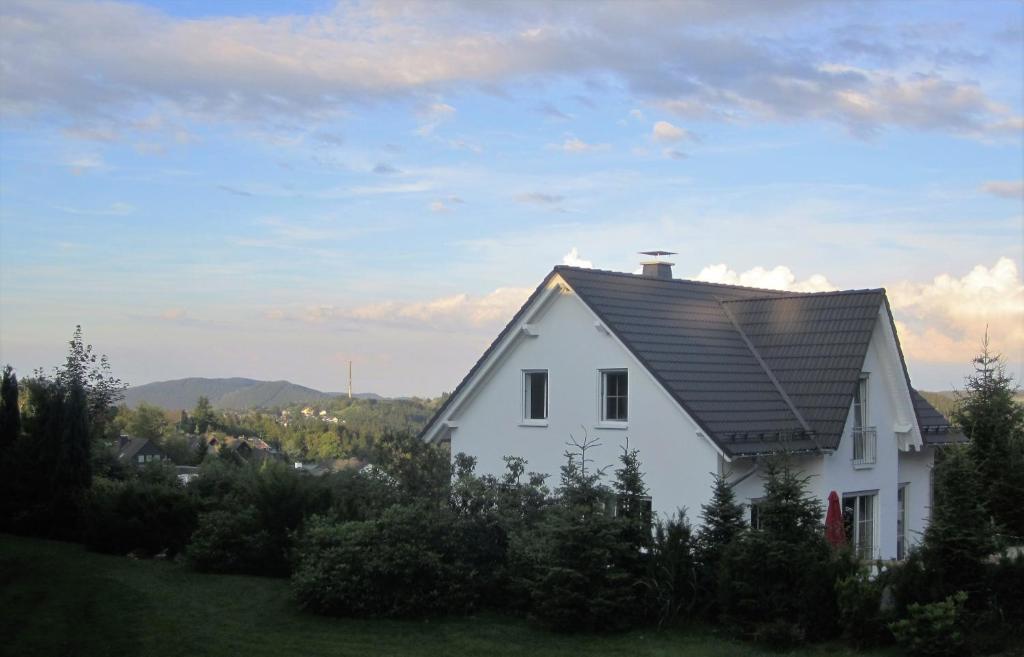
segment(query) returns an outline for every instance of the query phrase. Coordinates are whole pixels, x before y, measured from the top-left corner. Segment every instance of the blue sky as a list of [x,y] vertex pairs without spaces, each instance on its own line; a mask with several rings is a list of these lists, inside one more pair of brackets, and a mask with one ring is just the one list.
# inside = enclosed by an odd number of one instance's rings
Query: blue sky
[[562,261],[632,272],[642,249],[676,250],[676,276],[805,290],[887,287],[916,384],[928,390],[959,385],[986,327],[1018,374],[1024,349],[1024,288],[1022,284],[1024,5],[1014,1],[930,3],[735,2],[724,3],[250,3],[178,2],[147,3],[5,2],[0,12],[0,355],[23,372],[58,363],[75,323],[132,384],[192,375],[283,378],[324,389],[342,389],[347,360],[355,361],[357,390],[430,396],[451,389],[543,275]]

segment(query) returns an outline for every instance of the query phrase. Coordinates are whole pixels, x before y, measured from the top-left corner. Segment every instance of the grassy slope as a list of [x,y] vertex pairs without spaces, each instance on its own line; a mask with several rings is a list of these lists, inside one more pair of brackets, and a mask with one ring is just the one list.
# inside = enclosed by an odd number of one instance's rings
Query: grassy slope
[[[531,657],[584,655],[675,656],[735,656],[771,654],[700,631],[639,632],[612,636],[562,636],[536,630],[520,620],[492,616],[424,622],[362,621],[322,618],[300,613],[289,603],[286,581],[251,577],[194,574],[174,564],[92,554],[75,545],[0,535],[0,654],[45,656],[52,655],[233,655],[286,657],[292,655],[507,655]],[[799,655],[839,657],[856,653],[832,644],[803,651]]]

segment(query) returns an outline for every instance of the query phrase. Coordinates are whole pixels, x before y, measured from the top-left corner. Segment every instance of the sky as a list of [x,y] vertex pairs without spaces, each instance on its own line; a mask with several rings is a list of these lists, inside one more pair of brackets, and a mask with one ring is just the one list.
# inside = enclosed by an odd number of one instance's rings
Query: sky
[[644,249],[674,250],[675,276],[801,291],[886,287],[913,382],[926,391],[961,387],[985,333],[1019,379],[1024,357],[1024,3],[1017,0],[978,2],[831,2],[746,0],[673,2],[115,2],[8,0],[0,4],[0,359],[23,375],[61,363],[75,325],[111,361],[115,374],[133,384],[191,376],[285,379],[324,390],[344,390],[351,359],[356,391],[429,397],[452,389],[552,266],[563,263],[634,272]]

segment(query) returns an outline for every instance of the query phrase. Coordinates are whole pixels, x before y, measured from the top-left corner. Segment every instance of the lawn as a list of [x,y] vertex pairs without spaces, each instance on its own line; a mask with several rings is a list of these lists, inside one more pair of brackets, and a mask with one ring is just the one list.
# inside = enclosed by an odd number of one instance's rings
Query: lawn
[[[501,655],[531,657],[587,655],[671,656],[737,656],[776,655],[704,630],[641,631],[611,636],[564,636],[538,630],[522,620],[490,615],[419,622],[367,621],[322,618],[299,612],[290,602],[287,581],[252,577],[196,574],[174,563],[134,560],[91,553],[76,545],[0,535],[0,654],[21,656],[216,655],[270,656],[275,657],[325,655]],[[823,645],[796,652],[803,656],[838,657],[857,654],[838,645]]]

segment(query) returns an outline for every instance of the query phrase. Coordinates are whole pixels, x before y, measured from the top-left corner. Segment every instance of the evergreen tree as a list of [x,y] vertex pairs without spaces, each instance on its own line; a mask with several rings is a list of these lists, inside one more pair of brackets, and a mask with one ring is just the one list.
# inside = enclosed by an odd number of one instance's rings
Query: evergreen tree
[[0,383],[0,459],[5,458],[4,454],[8,453],[11,447],[20,435],[21,431],[21,420],[19,404],[19,394],[17,377],[11,366],[7,365],[4,369]]
[[985,508],[1002,530],[1018,537],[1024,537],[1024,514],[1021,510],[1021,500],[1024,495],[1024,421],[1024,406],[1014,399],[1018,390],[1011,377],[1007,375],[1000,356],[990,353],[987,334],[981,352],[974,360],[974,373],[966,378],[964,393],[958,397],[958,405],[952,416],[969,440],[969,453],[977,467],[980,492]]
[[208,398],[204,396],[199,396],[196,406],[192,414],[192,421],[195,427],[197,433],[202,434],[215,425],[215,417],[212,407]]
[[959,446],[946,447],[943,457],[934,467],[934,496],[929,524],[925,533],[921,551],[924,568],[930,575],[933,588],[932,597],[937,600],[959,590],[976,591],[983,585],[985,559],[995,550],[992,525],[982,502],[978,470],[968,450]]
[[735,493],[723,475],[715,474],[712,486],[713,495],[710,502],[701,506],[701,516],[702,525],[697,536],[695,549],[698,566],[698,593],[704,614],[713,614],[715,610],[717,576],[722,556],[725,550],[747,528],[743,506],[735,501]]

